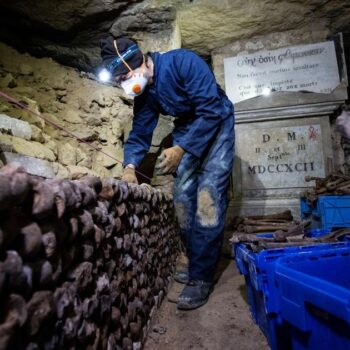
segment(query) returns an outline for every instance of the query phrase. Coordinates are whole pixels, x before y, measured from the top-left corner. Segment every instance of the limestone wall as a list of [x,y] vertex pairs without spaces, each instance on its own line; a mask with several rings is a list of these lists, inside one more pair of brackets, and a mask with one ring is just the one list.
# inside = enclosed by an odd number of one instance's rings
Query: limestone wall
[[[0,90],[27,104],[33,110],[43,113],[46,117],[119,160],[123,162],[123,145],[128,136],[132,123],[132,100],[119,89],[98,82],[89,78],[88,74],[60,65],[48,58],[37,59],[26,54],[21,54],[4,44],[0,44]],[[77,178],[87,174],[99,176],[120,178],[122,167],[120,163],[92,149],[26,111],[19,109],[0,98],[0,165],[13,161],[20,162],[30,173],[46,177]],[[162,116],[152,140],[151,157],[156,158],[159,154],[163,139],[172,131],[172,119]],[[154,184],[162,186],[165,180],[156,178]],[[153,166],[147,167],[148,158],[145,169],[151,177]]]
[[[36,111],[43,112],[46,117],[73,132],[81,138],[98,146],[118,159],[123,160],[123,142],[130,128],[132,117],[131,101],[126,98],[120,90],[106,85],[102,85],[73,69],[64,67],[47,58],[37,59],[20,53],[0,43],[0,84],[1,90],[20,100]],[[9,153],[20,154],[38,159],[48,177],[52,174],[66,178],[76,178],[85,174],[97,175],[102,177],[111,176],[118,177],[121,172],[121,165],[106,156],[97,153],[84,144],[77,141],[52,127],[44,121],[24,110],[20,110],[1,99],[0,104],[0,143],[1,151],[8,152],[1,157],[4,163],[13,158],[21,159]],[[24,134],[18,134],[13,130],[17,129],[26,130]],[[27,162],[31,160],[27,158],[20,158]],[[13,118],[11,123],[7,117]],[[10,123],[11,127],[5,127]]]

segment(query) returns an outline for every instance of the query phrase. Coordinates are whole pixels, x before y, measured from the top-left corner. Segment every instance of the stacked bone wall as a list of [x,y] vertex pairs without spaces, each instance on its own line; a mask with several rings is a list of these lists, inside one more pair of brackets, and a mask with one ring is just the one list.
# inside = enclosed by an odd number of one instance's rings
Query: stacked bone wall
[[130,185],[112,178],[101,179],[90,176],[79,180],[45,179],[29,175],[18,164],[12,163],[0,169],[0,349],[136,349],[141,348],[146,336],[151,316],[166,292],[177,254],[178,236],[174,225],[173,206],[171,198],[147,185]]

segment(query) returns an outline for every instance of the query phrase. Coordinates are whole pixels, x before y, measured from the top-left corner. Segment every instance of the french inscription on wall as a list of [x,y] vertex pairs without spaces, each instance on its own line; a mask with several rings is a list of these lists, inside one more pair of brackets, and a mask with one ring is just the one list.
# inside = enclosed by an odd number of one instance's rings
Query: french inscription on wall
[[340,82],[334,43],[330,41],[320,43],[290,47],[281,49],[266,51],[261,51],[253,54],[241,55],[224,59],[226,93],[234,103],[274,91],[305,91],[321,93],[330,93],[338,86]]
[[312,125],[281,127],[277,127],[262,129],[251,129],[241,130],[237,136],[237,153],[241,160],[242,188],[244,190],[273,189],[294,188],[308,187],[305,181],[305,175],[324,177],[325,173],[324,158],[322,140],[321,126],[317,124]]

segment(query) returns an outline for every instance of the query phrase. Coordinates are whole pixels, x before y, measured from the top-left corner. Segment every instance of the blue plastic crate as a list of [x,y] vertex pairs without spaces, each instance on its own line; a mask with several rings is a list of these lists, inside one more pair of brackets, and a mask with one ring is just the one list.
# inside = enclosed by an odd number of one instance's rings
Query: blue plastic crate
[[344,196],[320,196],[317,203],[317,212],[321,219],[323,229],[329,229],[346,227],[350,227],[350,196]]
[[312,205],[307,202],[305,198],[301,198],[300,201],[300,211],[301,219],[304,220],[310,220],[311,222],[310,227],[313,229],[322,229],[322,224],[321,220],[317,211],[317,205]]
[[291,247],[282,249],[278,248],[264,250],[259,253],[254,253],[248,249],[247,245],[242,243],[234,246],[236,258],[236,264],[241,274],[244,275],[247,289],[247,296],[252,317],[259,326],[269,341],[270,346],[272,350],[282,349],[285,345],[284,337],[286,333],[284,325],[279,316],[280,310],[278,294],[275,283],[275,269],[276,263],[280,258],[296,254],[301,256],[311,251],[324,251],[335,250],[344,247],[350,247],[350,242],[339,242],[341,243],[321,244],[311,246]]
[[311,227],[315,229],[317,228],[330,230],[338,228],[350,227],[350,195],[339,195],[337,196],[319,196],[317,202],[312,206],[303,198],[301,198],[300,203],[301,217],[303,220],[307,219],[311,220]]
[[321,244],[306,246],[302,246],[283,248],[266,249],[258,253],[254,253],[248,248],[246,244],[236,244],[235,253],[236,251],[236,264],[241,274],[245,275],[249,274],[252,287],[256,289],[258,292],[262,292],[264,296],[266,311],[270,313],[277,312],[279,311],[278,305],[276,304],[277,300],[275,296],[275,290],[273,281],[274,277],[275,263],[280,258],[292,254],[303,254],[312,251],[316,251],[328,249],[335,249],[349,245],[349,242],[339,242],[337,243]]
[[275,277],[278,288],[281,324],[284,328],[284,335],[285,347],[295,350],[339,350],[350,349],[350,246],[346,246],[335,249],[320,251],[311,251],[307,254],[301,255],[293,255],[279,259],[276,264]]
[[305,198],[301,198],[300,201],[300,205],[301,219],[303,219],[304,220],[309,218],[309,217],[312,213],[312,206],[307,202]]
[[327,229],[308,229],[310,230],[306,230],[305,234],[307,237],[314,238],[318,238],[328,234],[331,233],[331,230]]

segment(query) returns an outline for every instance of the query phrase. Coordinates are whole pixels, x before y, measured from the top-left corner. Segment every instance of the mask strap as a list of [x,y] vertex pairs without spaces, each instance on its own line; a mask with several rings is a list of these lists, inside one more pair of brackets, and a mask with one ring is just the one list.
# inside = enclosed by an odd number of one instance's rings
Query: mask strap
[[[134,71],[128,64],[120,54],[117,47],[116,42],[116,40],[114,40],[113,43],[116,51],[119,57],[125,65],[130,71],[133,75],[135,74]],[[143,54],[143,65],[145,62],[145,58]]]
[[145,68],[145,57],[143,54],[143,62],[141,66],[142,67],[140,73],[142,74]]

